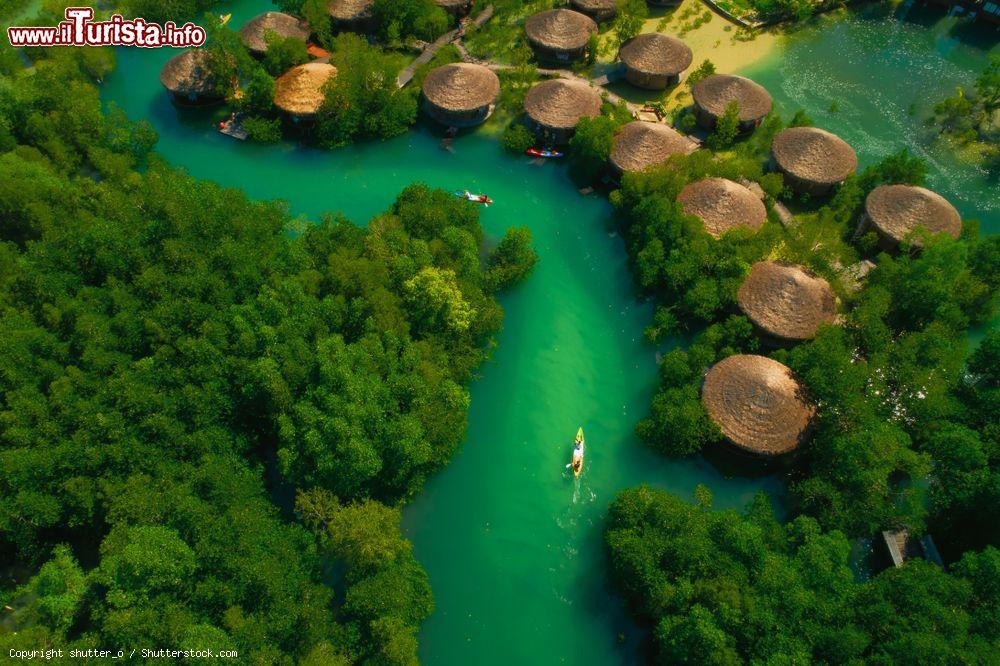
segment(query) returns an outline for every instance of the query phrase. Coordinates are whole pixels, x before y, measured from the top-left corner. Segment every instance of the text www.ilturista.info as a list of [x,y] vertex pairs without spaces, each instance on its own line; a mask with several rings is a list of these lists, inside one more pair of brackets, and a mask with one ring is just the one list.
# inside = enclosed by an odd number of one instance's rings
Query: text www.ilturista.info
[[65,20],[53,27],[8,27],[7,32],[10,45],[16,47],[33,46],[37,47],[58,46],[134,46],[146,48],[173,47],[182,48],[202,46],[206,38],[206,31],[201,27],[189,22],[179,27],[172,21],[161,25],[145,21],[141,18],[126,19],[116,14],[106,21],[93,21],[94,9],[89,7],[69,7],[65,9]]

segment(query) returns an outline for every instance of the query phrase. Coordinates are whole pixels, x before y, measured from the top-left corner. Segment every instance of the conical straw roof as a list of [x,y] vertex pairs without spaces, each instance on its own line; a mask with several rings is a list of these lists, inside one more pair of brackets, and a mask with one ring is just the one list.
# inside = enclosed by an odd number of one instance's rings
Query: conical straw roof
[[618,58],[629,68],[640,73],[656,76],[677,76],[691,65],[693,58],[692,50],[678,38],[660,33],[645,33],[635,37],[621,47]]
[[782,340],[797,341],[813,338],[820,324],[833,322],[836,316],[836,298],[829,284],[801,266],[768,261],[755,263],[738,291],[737,300],[741,309],[754,324],[769,335]]
[[608,160],[620,171],[642,171],[652,166],[661,164],[674,155],[691,153],[696,148],[695,144],[672,128],[664,124],[639,121],[633,121],[622,126],[614,138],[614,144]]
[[451,63],[436,68],[428,73],[424,80],[422,88],[425,98],[433,105],[445,110],[455,112],[472,111],[494,103],[500,93],[500,83],[496,73],[481,65],[469,63]]
[[582,117],[595,117],[599,115],[602,102],[600,95],[594,88],[581,81],[558,78],[540,82],[532,87],[525,96],[524,107],[529,118],[544,126],[555,129],[573,129]]
[[716,118],[723,116],[730,104],[735,101],[739,107],[739,119],[743,122],[757,121],[763,118],[771,111],[773,103],[772,98],[766,89],[750,79],[740,76],[725,74],[714,74],[706,77],[694,85],[692,94],[696,104]]
[[337,75],[337,68],[327,63],[312,62],[294,67],[277,79],[275,83],[274,102],[277,107],[289,114],[300,116],[312,115],[318,112],[325,98],[323,87],[328,80]]
[[772,154],[781,170],[802,181],[822,185],[834,185],[841,182],[857,169],[858,161],[857,157],[850,145],[834,134],[822,129],[813,127],[793,127],[781,131],[775,136],[772,146]]
[[525,30],[529,40],[534,45],[557,51],[574,51],[585,48],[588,43],[591,34],[598,31],[596,23],[589,17],[581,13],[569,9],[559,8],[540,12],[528,18],[525,22]]
[[207,55],[205,51],[198,49],[189,49],[170,58],[160,71],[160,83],[169,91],[178,95],[202,97],[218,97],[217,90],[217,82],[208,67],[206,59]]
[[[953,205],[940,195],[922,187],[897,184],[878,186],[868,195],[865,206],[867,214],[872,223],[881,234],[897,242],[904,240],[911,232],[920,227],[934,233],[944,232],[957,239],[961,232],[961,217]],[[922,242],[919,238],[912,238],[912,242],[919,246]]]
[[767,357],[755,355],[734,355],[719,361],[707,373],[702,390],[702,402],[711,419],[718,425],[726,439],[739,448],[755,454],[771,456],[790,452],[799,446],[808,432],[815,409],[803,396],[803,389],[788,367]]
[[763,226],[767,218],[767,212],[762,200],[746,187],[728,179],[720,178],[706,178],[689,184],[682,190],[677,199],[686,214],[693,215],[701,219],[708,233],[717,239],[730,229],[741,226],[757,229]]
[[348,22],[369,17],[373,15],[373,10],[374,0],[332,0],[327,4],[329,14],[334,20]]
[[250,51],[259,54],[265,53],[267,49],[265,37],[267,32],[272,31],[283,38],[294,38],[306,43],[311,33],[311,30],[308,23],[303,19],[280,12],[269,11],[252,18],[241,27],[238,32],[243,42]]

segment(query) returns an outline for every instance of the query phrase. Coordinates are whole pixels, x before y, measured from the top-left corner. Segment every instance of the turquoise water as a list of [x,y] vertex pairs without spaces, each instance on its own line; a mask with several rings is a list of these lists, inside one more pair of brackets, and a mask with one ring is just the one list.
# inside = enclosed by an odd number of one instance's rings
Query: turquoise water
[[[703,457],[671,462],[640,448],[633,435],[634,423],[645,414],[656,379],[656,350],[641,338],[651,309],[634,298],[621,239],[608,229],[609,205],[598,196],[581,196],[570,183],[563,166],[504,155],[494,137],[476,134],[461,136],[447,152],[432,131],[422,127],[398,139],[325,153],[287,143],[265,147],[236,141],[213,131],[210,111],[178,112],[158,84],[157,73],[171,52],[120,52],[119,68],[105,85],[105,98],[120,105],[132,117],[149,117],[160,134],[159,152],[170,162],[197,176],[244,189],[250,197],[285,199],[293,213],[315,217],[325,211],[341,211],[360,225],[387,207],[401,188],[416,179],[450,190],[464,188],[489,194],[498,202],[481,213],[486,233],[497,239],[510,224],[531,226],[541,262],[528,280],[501,299],[507,314],[495,354],[473,384],[469,429],[461,451],[404,512],[404,526],[433,585],[437,608],[420,635],[420,655],[427,664],[611,664],[637,661],[641,637],[608,587],[600,538],[607,503],[623,488],[645,483],[688,495],[699,482],[712,487],[719,507],[742,506],[758,489],[782,490],[776,475],[726,477]],[[949,90],[953,83],[939,81],[932,91],[920,87],[941,77],[969,80],[978,52],[947,41],[932,30],[894,20],[855,20],[831,23],[826,31],[804,31],[789,41],[778,55],[750,73],[773,91],[780,109],[807,108],[818,123],[845,135],[867,163],[899,148],[901,135],[933,160],[932,182],[968,215],[978,213],[996,232],[1000,210],[996,189],[975,172],[926,147],[914,129],[920,123],[906,112],[911,101]],[[565,472],[571,438],[581,424],[588,435],[587,469],[577,482]],[[234,26],[271,6],[262,0],[233,3]],[[883,92],[871,96],[865,86],[879,83]],[[839,112],[827,113],[831,99],[838,99]],[[913,65],[922,76],[901,75]]]
[[768,58],[742,72],[765,86],[773,95],[777,111],[788,117],[802,107],[816,124],[838,134],[854,147],[863,168],[905,147],[930,163],[929,186],[951,200],[965,218],[978,219],[987,233],[1000,233],[1000,185],[981,170],[957,160],[950,149],[936,140],[936,130],[925,122],[935,104],[955,92],[956,85],[971,89],[976,75],[982,69],[988,52],[1000,52],[1000,30],[981,30],[952,18],[942,18],[942,12],[917,8],[892,10],[878,6],[856,15],[843,14],[825,19],[784,39]]

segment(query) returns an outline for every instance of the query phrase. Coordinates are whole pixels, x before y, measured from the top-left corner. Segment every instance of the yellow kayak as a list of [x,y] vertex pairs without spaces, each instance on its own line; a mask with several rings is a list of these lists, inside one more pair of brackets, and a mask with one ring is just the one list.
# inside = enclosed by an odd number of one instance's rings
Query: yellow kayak
[[581,454],[579,458],[574,458],[572,461],[572,467],[574,476],[578,476],[582,473],[584,458],[583,454],[584,444],[584,433],[582,427],[579,427],[574,443],[579,440],[581,447]]
[[226,14],[219,16],[219,27],[224,26],[228,24],[232,17],[231,13]]

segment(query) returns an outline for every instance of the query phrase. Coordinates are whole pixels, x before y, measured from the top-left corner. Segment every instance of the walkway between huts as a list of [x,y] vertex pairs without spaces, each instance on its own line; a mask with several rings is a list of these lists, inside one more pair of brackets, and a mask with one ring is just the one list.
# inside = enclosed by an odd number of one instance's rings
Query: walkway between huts
[[[459,27],[443,34],[433,42],[425,46],[423,50],[397,77],[396,83],[398,88],[402,88],[412,80],[418,67],[431,61],[439,49],[445,45],[454,42],[464,34],[466,22],[462,22]],[[493,5],[488,5],[470,22],[477,27],[481,27],[493,16]]]

